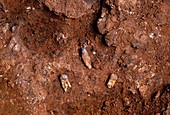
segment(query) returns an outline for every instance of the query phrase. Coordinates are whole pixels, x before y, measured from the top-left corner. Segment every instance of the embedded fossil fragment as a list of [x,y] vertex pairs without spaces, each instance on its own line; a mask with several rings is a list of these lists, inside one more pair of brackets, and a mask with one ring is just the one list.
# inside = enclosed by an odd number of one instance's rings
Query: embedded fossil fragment
[[80,49],[82,50],[82,58],[84,62],[84,63],[90,70],[92,68],[91,61],[90,57],[86,49],[84,48]]
[[116,74],[111,74],[108,81],[107,86],[108,88],[112,88],[115,84],[118,78]]
[[66,91],[67,93],[67,89],[70,87],[71,89],[71,85],[68,79],[68,76],[64,74],[63,73],[60,77],[60,81],[63,89],[65,93]]

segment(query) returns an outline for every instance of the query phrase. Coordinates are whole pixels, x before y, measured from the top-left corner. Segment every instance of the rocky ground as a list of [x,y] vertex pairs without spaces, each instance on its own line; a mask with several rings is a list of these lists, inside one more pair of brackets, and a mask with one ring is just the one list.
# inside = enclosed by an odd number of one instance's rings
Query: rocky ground
[[170,23],[170,0],[67,0],[0,0],[0,114],[3,115],[78,115],[135,115],[170,115]]

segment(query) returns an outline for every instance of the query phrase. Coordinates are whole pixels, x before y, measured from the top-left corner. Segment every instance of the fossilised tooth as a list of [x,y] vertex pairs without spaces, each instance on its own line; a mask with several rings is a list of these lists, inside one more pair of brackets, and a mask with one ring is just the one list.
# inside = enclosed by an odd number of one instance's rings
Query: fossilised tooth
[[108,88],[112,88],[117,80],[118,78],[116,74],[111,74],[108,81],[107,86]]
[[91,64],[91,60],[89,55],[86,49],[84,48],[82,48],[82,58],[84,62],[84,63],[90,70],[92,68]]
[[66,92],[67,92],[68,87],[72,88],[71,87],[71,85],[68,79],[68,76],[64,74],[63,73],[60,77],[60,81],[63,89],[65,93]]

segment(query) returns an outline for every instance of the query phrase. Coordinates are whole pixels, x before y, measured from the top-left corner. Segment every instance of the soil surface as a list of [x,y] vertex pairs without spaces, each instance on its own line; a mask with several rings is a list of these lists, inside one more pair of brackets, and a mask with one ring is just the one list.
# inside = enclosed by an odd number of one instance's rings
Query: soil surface
[[0,0],[0,114],[3,115],[129,115],[170,115],[170,12],[170,0],[66,0]]

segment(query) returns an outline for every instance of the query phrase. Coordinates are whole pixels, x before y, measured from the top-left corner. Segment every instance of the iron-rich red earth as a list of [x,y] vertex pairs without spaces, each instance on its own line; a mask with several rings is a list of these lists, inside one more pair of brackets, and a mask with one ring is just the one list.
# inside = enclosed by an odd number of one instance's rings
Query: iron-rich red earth
[[[3,115],[78,115],[162,115],[170,115],[170,12],[170,0],[67,0],[0,0],[0,114]],[[111,79],[111,74],[115,76],[112,80],[111,88],[107,85]],[[68,76],[66,82],[60,78],[62,74]],[[64,86],[66,86],[67,91],[64,93]]]

